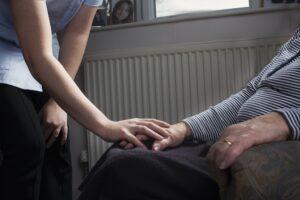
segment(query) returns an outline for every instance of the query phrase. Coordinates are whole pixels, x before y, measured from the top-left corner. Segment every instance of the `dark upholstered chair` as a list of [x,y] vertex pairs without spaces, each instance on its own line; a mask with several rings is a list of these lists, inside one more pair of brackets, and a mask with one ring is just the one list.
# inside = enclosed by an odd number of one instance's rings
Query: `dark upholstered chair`
[[300,141],[287,141],[283,142],[260,145],[252,148],[242,154],[232,166],[229,171],[229,184],[226,190],[221,195],[223,200],[300,200]]

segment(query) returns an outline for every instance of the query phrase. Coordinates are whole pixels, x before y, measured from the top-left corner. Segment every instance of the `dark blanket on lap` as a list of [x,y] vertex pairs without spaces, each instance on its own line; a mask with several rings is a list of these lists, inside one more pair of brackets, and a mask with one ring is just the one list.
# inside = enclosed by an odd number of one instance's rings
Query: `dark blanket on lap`
[[[218,186],[210,177],[205,157],[211,144],[193,144],[187,143],[177,147],[157,152],[150,150],[145,150],[140,148],[136,148],[128,150],[124,150],[115,145],[108,150],[100,159],[96,164],[80,186],[82,193],[78,200],[115,200],[119,199],[128,200],[194,200],[202,199],[219,200],[218,190]],[[152,143],[148,143],[149,148]]]

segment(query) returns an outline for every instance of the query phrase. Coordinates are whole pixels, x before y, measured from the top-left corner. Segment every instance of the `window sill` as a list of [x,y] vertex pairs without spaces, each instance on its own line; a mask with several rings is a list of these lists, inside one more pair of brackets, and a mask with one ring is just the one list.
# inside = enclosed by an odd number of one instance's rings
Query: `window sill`
[[166,17],[157,18],[152,20],[147,21],[143,21],[125,24],[117,25],[113,25],[105,26],[101,27],[93,26],[91,30],[93,32],[112,30],[122,29],[143,26],[148,26],[158,24],[162,24],[179,22],[197,20],[201,19],[218,18],[235,16],[244,15],[248,15],[264,13],[268,13],[281,11],[300,10],[300,5],[290,4],[287,4],[283,5],[274,5],[270,7],[260,8],[243,8],[223,10],[214,11],[206,12],[197,12],[178,15]]

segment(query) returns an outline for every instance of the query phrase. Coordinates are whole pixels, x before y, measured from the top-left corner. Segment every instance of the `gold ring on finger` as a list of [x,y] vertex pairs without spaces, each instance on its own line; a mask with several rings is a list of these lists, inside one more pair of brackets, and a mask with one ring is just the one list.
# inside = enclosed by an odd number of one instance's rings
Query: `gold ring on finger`
[[226,138],[225,139],[224,138],[222,142],[226,144],[231,145],[233,143]]

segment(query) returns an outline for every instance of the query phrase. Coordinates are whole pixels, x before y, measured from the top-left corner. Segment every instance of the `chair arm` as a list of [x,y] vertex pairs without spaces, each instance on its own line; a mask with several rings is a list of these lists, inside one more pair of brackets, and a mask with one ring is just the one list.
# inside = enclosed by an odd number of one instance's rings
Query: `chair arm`
[[261,145],[252,148],[242,154],[231,167],[229,171],[229,184],[227,189],[221,195],[223,200],[283,200],[300,200],[300,141],[285,141],[283,142],[279,142]]

